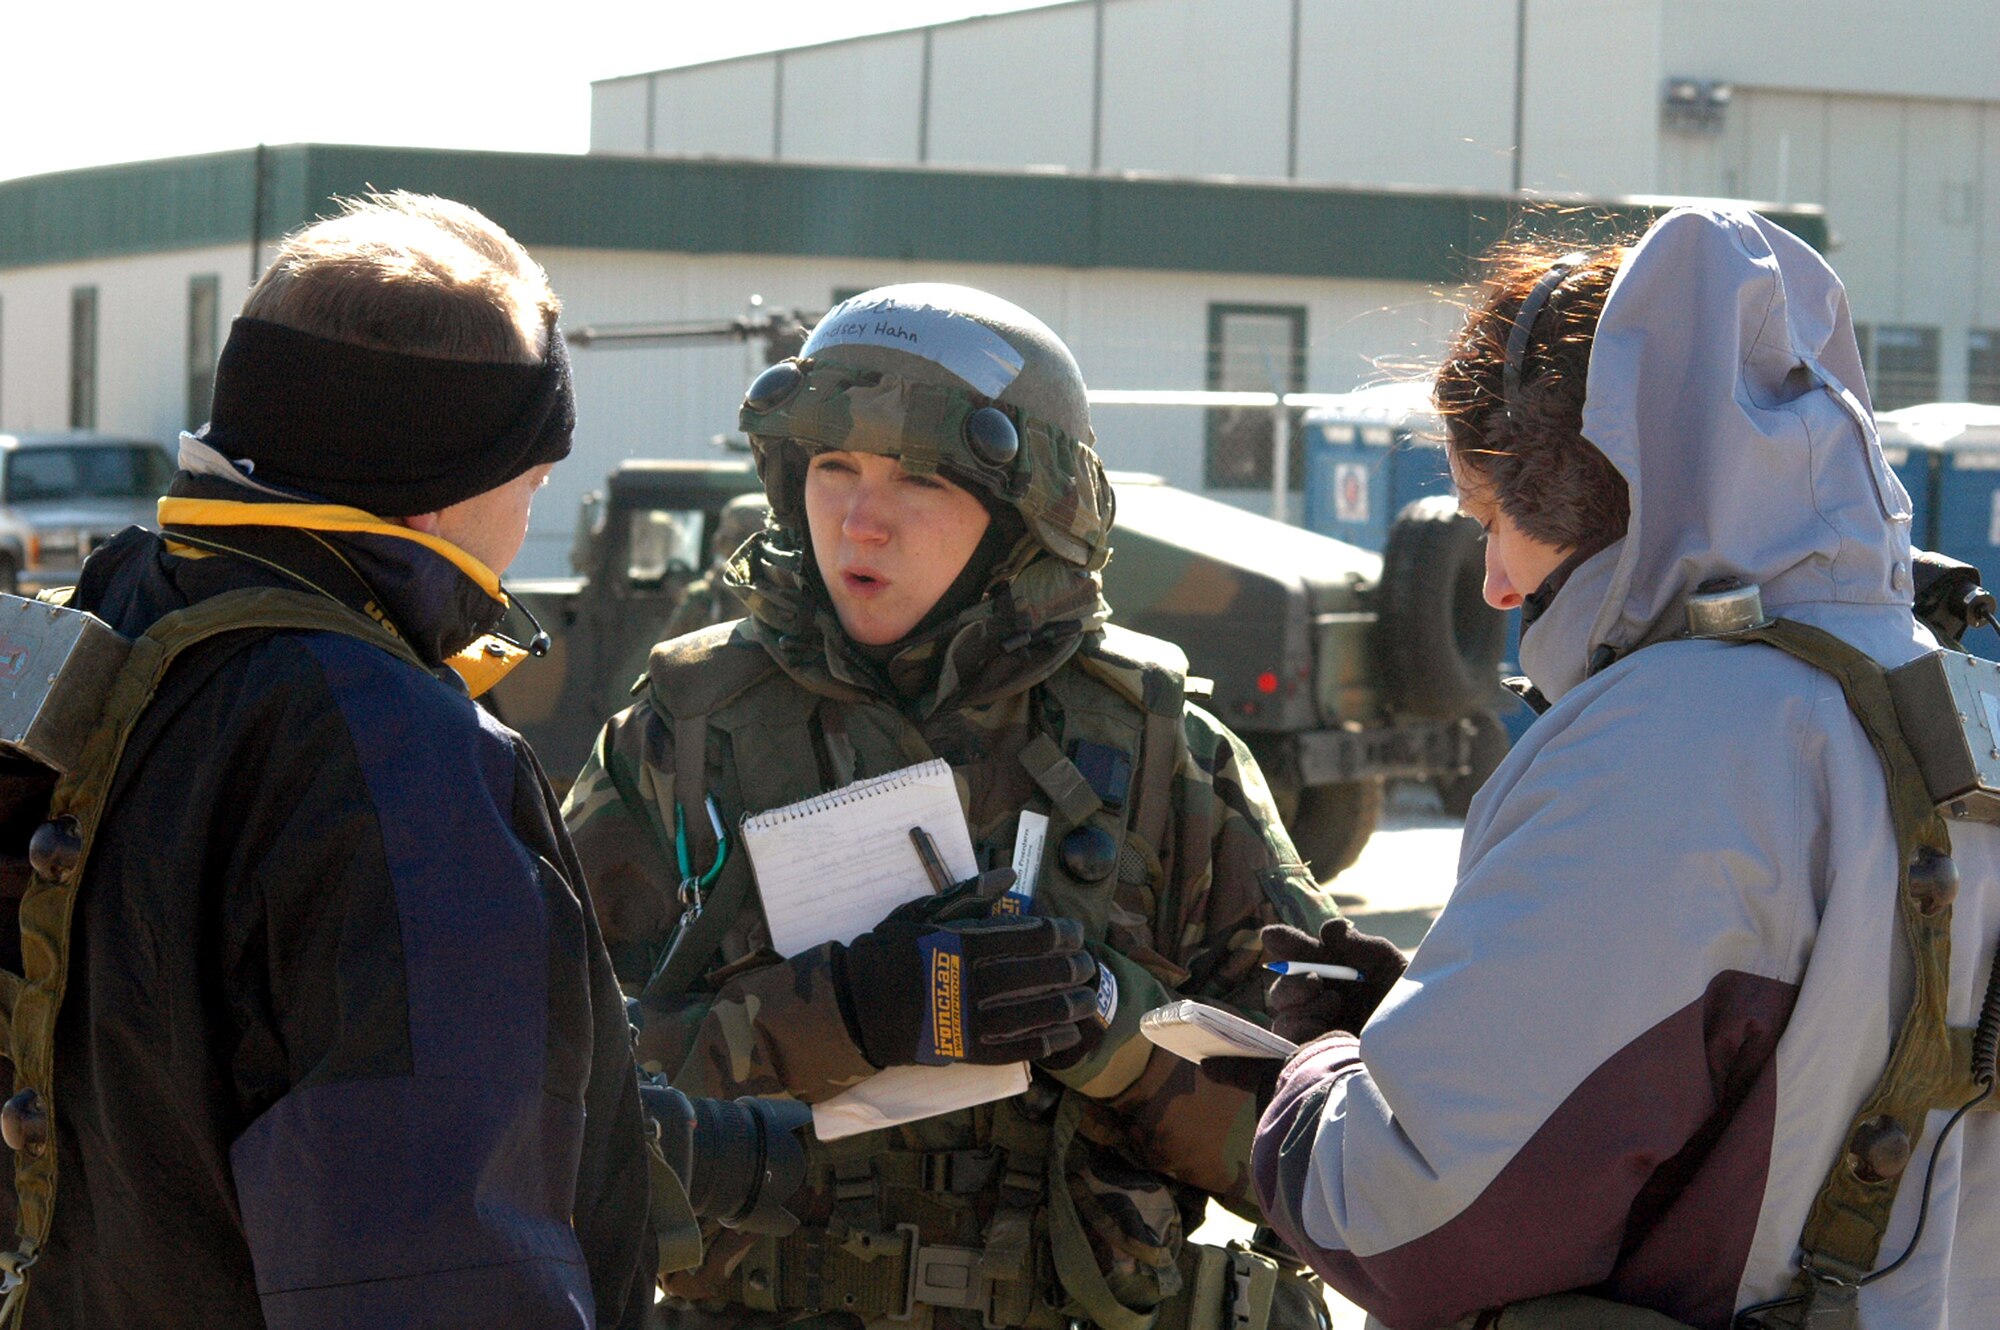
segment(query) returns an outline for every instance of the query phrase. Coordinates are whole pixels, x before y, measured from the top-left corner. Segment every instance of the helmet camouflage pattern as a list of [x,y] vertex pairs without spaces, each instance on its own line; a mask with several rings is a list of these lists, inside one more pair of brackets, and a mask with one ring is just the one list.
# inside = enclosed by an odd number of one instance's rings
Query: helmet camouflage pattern
[[740,428],[750,437],[761,478],[778,522],[803,533],[803,472],[811,454],[838,449],[897,457],[909,472],[941,473],[1018,511],[1034,541],[1063,562],[1088,570],[1100,569],[1108,556],[1114,499],[1095,450],[1082,375],[1067,348],[1046,325],[1010,302],[969,287],[921,282],[876,288],[845,301],[822,318],[798,356],[767,369],[752,385],[740,412]]

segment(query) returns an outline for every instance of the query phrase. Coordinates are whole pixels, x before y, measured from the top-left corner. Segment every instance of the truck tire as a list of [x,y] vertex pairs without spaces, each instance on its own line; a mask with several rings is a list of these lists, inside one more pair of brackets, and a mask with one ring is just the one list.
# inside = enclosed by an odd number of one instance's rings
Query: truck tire
[[1433,780],[1444,811],[1454,817],[1465,818],[1473,797],[1505,757],[1510,747],[1509,735],[1499,717],[1489,710],[1473,713],[1468,719],[1474,728],[1469,755],[1469,769],[1460,776],[1441,776]]
[[1388,537],[1376,599],[1375,654],[1381,686],[1393,712],[1416,717],[1448,719],[1491,709],[1498,687],[1498,668],[1506,639],[1506,619],[1483,601],[1484,560],[1483,537],[1477,522],[1461,513],[1450,496],[1432,496],[1413,501],[1399,513]]
[[1310,866],[1315,880],[1325,882],[1354,864],[1379,823],[1384,806],[1384,783],[1377,779],[1304,787],[1287,824],[1295,847]]
[[17,595],[19,588],[19,565],[13,553],[0,553],[0,592]]

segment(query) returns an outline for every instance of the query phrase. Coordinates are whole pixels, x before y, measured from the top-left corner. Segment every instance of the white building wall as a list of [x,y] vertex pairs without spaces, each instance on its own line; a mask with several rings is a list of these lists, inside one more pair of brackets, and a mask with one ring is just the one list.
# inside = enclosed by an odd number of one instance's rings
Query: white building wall
[[0,326],[0,431],[17,432],[69,428],[69,333],[72,289],[88,284],[98,287],[97,428],[102,432],[137,433],[170,443],[185,423],[189,278],[212,274],[218,278],[218,347],[248,290],[248,246],[236,246],[0,271],[0,309],[4,309],[4,326]]
[[651,82],[651,124],[653,152],[769,158],[773,153],[779,59],[771,56],[702,67],[683,78],[656,77]]
[[1116,0],[1105,5],[1101,103],[1101,165],[1104,169],[1279,178],[1287,175],[1291,28],[1289,3],[1200,3],[1189,0]]
[[[1511,188],[1514,47],[1516,34],[1513,7],[1486,0],[1439,0],[1414,7],[1405,0],[1303,0],[1301,11],[1297,168],[1299,178],[1324,181],[1411,184],[1501,192]],[[1415,52],[1422,52],[1423,73],[1411,78]]]
[[933,31],[927,160],[940,165],[996,167],[1051,166],[1084,171],[1091,167],[1094,63],[1094,10],[1089,6],[1066,6],[941,27]]
[[906,33],[785,53],[781,60],[780,129],[777,152],[783,159],[905,163],[917,162],[921,133],[925,38],[922,33]]
[[[1659,131],[1661,0],[1526,0],[1526,59],[1523,73],[1522,184],[1527,188],[1557,193],[1616,195],[1656,191]],[[1464,77],[1486,76],[1511,85],[1511,74],[1499,57],[1514,45],[1508,41],[1485,60],[1459,72]]]
[[2000,23],[1991,0],[1925,0],[1921,3],[1885,4],[1877,0],[1664,0],[1662,34],[1662,76],[1720,79],[1758,87],[1904,97],[1990,99],[1996,95],[1995,69],[2000,69]]
[[647,75],[597,82],[592,85],[589,150],[594,153],[642,154],[651,150],[649,102],[656,78]]

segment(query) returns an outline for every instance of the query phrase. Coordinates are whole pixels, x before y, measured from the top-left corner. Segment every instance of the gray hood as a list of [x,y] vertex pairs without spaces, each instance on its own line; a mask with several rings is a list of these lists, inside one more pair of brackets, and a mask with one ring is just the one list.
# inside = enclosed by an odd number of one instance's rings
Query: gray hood
[[1552,702],[1587,676],[1591,657],[1607,645],[1618,655],[1683,632],[1685,596],[1708,579],[1731,576],[1762,585],[1766,610],[1818,622],[1868,650],[1878,635],[1908,643],[1911,592],[1908,495],[1889,468],[1879,445],[1844,289],[1824,260],[1796,237],[1752,212],[1721,208],[1678,208],[1659,219],[1631,253],[1614,281],[1593,343],[1582,430],[1624,477],[1630,488],[1631,518],[1626,537],[1582,564],[1522,640],[1523,668]]

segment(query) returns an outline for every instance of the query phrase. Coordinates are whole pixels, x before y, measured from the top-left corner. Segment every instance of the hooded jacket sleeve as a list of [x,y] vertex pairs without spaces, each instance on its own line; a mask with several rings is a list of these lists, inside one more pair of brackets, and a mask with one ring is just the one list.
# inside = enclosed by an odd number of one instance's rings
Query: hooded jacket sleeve
[[[1689,643],[1653,648],[1594,683],[1588,710],[1524,742],[1481,795],[1466,836],[1458,886],[1402,981],[1362,1033],[1314,1043],[1288,1064],[1258,1133],[1254,1164],[1267,1218],[1338,1291],[1397,1327],[1443,1326],[1479,1309],[1548,1293],[1585,1288],[1703,1325],[1726,1325],[1757,1227],[1771,1162],[1777,1097],[1775,1050],[1791,1014],[1815,931],[1815,901],[1842,890],[1874,895],[1889,910],[1896,870],[1886,814],[1850,818],[1841,841],[1830,839],[1828,807],[1887,810],[1878,766],[1831,682],[1775,653]],[[1828,1095],[1859,1094],[1859,1087],[1827,1083]]]

